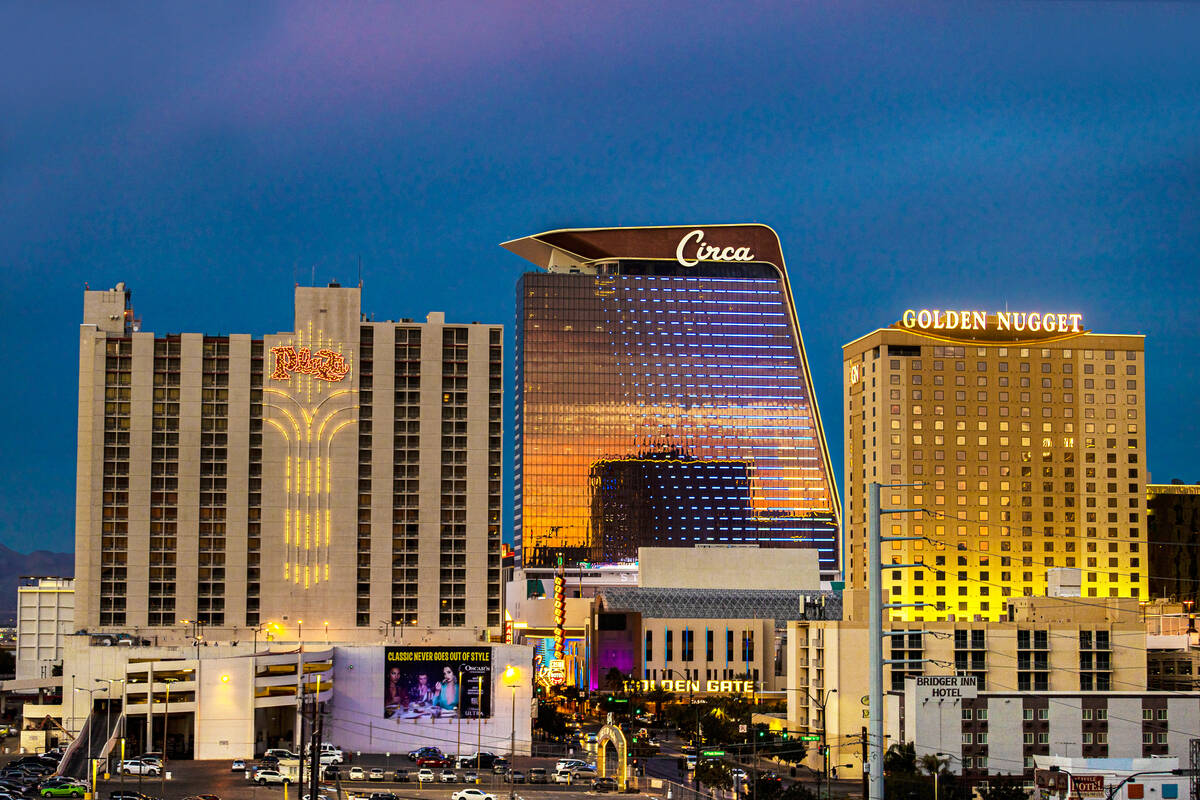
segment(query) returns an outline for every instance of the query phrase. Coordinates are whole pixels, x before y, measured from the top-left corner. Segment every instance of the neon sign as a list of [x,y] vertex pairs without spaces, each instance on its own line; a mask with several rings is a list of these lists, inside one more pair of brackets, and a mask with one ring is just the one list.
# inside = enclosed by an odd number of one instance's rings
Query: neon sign
[[636,691],[649,692],[658,689],[668,692],[678,693],[687,692],[697,692],[743,694],[755,692],[759,687],[758,682],[747,680],[709,680],[705,681],[691,680],[635,680],[624,682],[623,687],[626,691]]
[[1023,312],[998,311],[991,314],[977,310],[905,309],[901,319],[901,326],[908,329],[958,331],[987,330],[1000,331],[1060,333],[1079,333],[1084,332],[1081,326],[1082,314],[1077,313]]
[[313,354],[308,347],[278,346],[270,349],[274,359],[274,367],[270,376],[272,380],[288,381],[292,373],[309,376],[322,380],[333,382],[342,381],[348,374],[350,369],[341,354],[329,349],[320,349]]
[[[690,232],[681,239],[677,247],[676,254],[677,260],[681,265],[690,267],[695,266],[702,260],[707,260],[727,262],[748,262],[754,260],[754,256],[748,247],[736,247],[728,246],[724,248],[707,244],[704,240],[704,230],[697,229]],[[685,248],[693,239],[696,243],[696,250],[693,259],[688,259],[685,255]]]

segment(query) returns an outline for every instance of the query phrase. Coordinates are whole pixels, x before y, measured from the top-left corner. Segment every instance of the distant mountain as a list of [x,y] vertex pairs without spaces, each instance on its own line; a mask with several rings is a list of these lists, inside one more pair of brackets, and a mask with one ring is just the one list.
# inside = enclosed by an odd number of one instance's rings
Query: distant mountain
[[26,575],[72,577],[74,572],[74,554],[38,550],[27,554],[19,553],[0,544],[0,624],[11,624],[16,615],[19,578]]

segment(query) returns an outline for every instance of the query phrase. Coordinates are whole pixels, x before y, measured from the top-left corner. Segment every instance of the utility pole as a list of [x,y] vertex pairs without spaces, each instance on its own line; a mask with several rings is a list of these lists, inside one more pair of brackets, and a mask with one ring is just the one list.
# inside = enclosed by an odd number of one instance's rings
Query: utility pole
[[862,790],[864,800],[869,796],[869,783],[868,779],[869,775],[868,748],[868,736],[867,729],[865,726],[861,728],[862,768]]
[[[883,669],[885,662],[883,655],[883,637],[895,634],[883,632],[883,615],[885,609],[905,607],[924,607],[930,605],[925,603],[901,604],[896,603],[884,604],[882,581],[882,542],[923,540],[924,537],[902,536],[881,537],[881,484],[873,481],[868,486],[868,526],[869,620],[869,724],[870,732],[867,750],[869,761],[868,800],[884,800],[883,756],[884,752],[883,717]],[[888,569],[924,568],[924,564],[891,564]],[[924,509],[886,509],[889,514],[924,512]],[[889,484],[889,488],[899,488],[903,486],[923,486],[918,484]]]

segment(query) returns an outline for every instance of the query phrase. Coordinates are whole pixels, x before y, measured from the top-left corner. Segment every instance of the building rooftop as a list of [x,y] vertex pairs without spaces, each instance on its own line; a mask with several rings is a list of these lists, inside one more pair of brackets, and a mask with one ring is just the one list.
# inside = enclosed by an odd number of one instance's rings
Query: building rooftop
[[652,618],[735,619],[773,619],[777,621],[804,620],[834,620],[842,618],[841,593],[821,590],[762,590],[666,588],[628,588],[605,589],[597,593],[605,609],[635,611]]

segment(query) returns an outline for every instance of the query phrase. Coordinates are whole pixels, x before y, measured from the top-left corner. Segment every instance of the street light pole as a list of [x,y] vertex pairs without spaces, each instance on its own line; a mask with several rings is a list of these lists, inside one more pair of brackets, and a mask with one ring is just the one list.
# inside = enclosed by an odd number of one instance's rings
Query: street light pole
[[[827,739],[827,704],[832,694],[837,692],[836,687],[825,691],[822,699],[819,689],[816,697],[809,693],[809,698],[817,705],[822,715],[821,742],[822,764],[822,772],[820,778],[823,782],[826,790],[826,796],[831,798],[831,787],[829,783],[829,747]],[[817,796],[821,797],[821,783],[819,782]]]
[[90,793],[94,794],[95,790],[94,779],[94,772],[92,752],[92,731],[93,725],[91,719],[94,706],[94,702],[93,697],[94,693],[103,690],[100,688],[92,688],[74,687],[74,691],[87,693],[89,697],[89,703],[88,716],[86,722],[88,727],[87,748],[87,777]]
[[511,773],[515,767],[515,698],[519,671],[510,664],[504,672],[504,680],[511,687],[512,695],[510,742],[510,760],[509,773],[510,791],[509,796],[510,800],[515,800],[515,784]]
[[161,765],[160,770],[160,797],[165,797],[165,781],[167,762],[168,758],[167,753],[167,744],[169,721],[169,701],[170,685],[179,680],[178,678],[164,677],[162,680],[166,687],[164,710],[163,734],[162,739],[163,744]]

